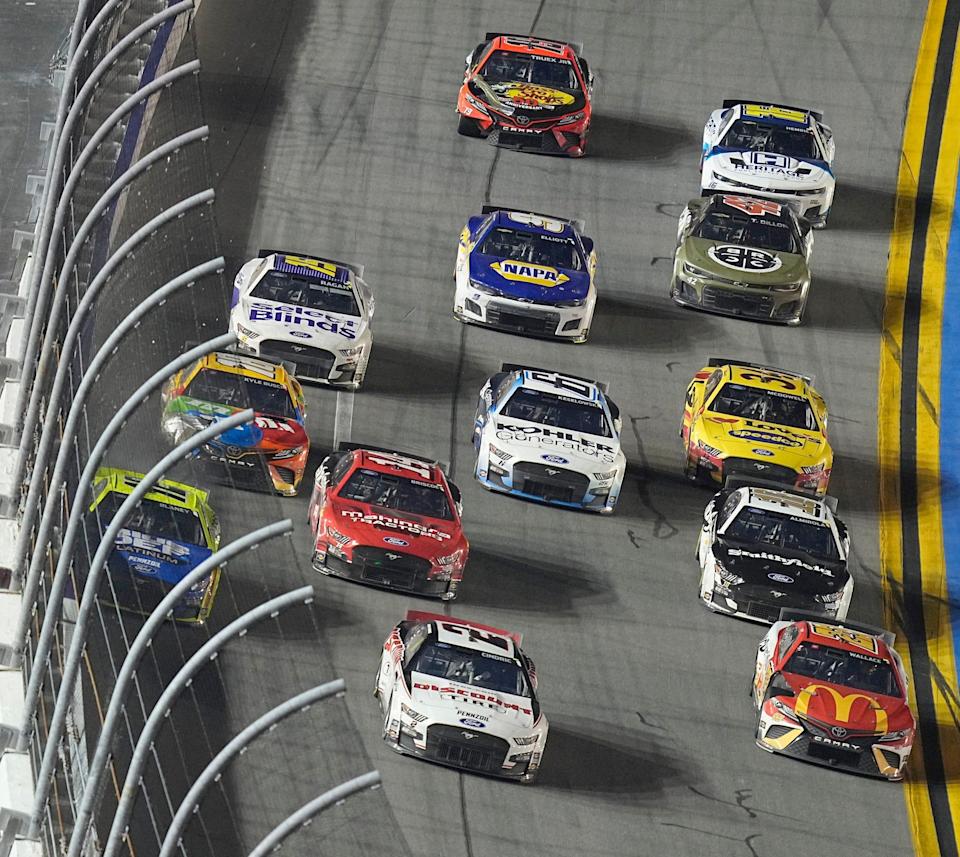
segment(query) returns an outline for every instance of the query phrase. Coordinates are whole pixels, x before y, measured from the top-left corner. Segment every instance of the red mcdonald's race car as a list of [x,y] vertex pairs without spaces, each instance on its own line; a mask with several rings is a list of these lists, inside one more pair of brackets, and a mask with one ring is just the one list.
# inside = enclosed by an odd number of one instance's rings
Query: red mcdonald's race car
[[454,600],[468,559],[469,545],[462,531],[460,490],[448,480],[437,462],[402,453],[344,445],[324,460],[318,470],[308,512],[314,540],[313,567],[320,572],[374,585],[449,600]]
[[466,69],[457,104],[459,119],[458,130],[461,135],[487,138],[491,144],[519,150],[580,157],[584,154],[591,117],[593,77],[579,45],[529,36],[495,33],[488,33],[466,59]]
[[907,677],[901,659],[892,646],[892,633],[847,622],[841,624],[807,613],[784,611],[760,643],[751,693],[758,711],[756,743],[762,749],[889,780],[902,780],[914,740],[915,722],[907,701]]

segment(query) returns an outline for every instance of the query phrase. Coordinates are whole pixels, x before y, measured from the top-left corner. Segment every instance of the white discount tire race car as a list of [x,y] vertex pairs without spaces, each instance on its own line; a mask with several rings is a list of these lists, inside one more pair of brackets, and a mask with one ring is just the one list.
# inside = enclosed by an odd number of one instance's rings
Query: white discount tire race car
[[701,190],[703,194],[730,192],[768,198],[789,205],[816,227],[824,227],[832,205],[835,187],[833,164],[835,148],[832,132],[823,122],[822,114],[815,111],[782,105],[727,99],[721,108],[712,112],[704,128],[701,161]]
[[504,363],[500,372],[490,377],[480,391],[472,440],[477,453],[474,478],[489,489],[557,506],[611,513],[616,509],[626,469],[626,460],[620,445],[621,422],[617,405],[607,397],[604,384],[556,372]]
[[404,620],[394,627],[384,644],[374,692],[379,701],[384,720],[383,737],[387,744],[399,752],[463,770],[532,783],[539,772],[548,733],[548,721],[541,711],[536,692],[536,667],[520,648],[520,635],[473,622],[434,614],[409,611]]
[[229,328],[237,335],[239,350],[273,360],[293,363],[297,379],[356,390],[362,385],[372,346],[371,320],[374,310],[374,299],[362,276],[362,267],[322,258],[281,251],[261,250],[258,258],[248,261],[235,277]]
[[706,507],[696,553],[701,567],[700,597],[710,610],[759,622],[776,622],[782,609],[800,609],[838,621],[846,619],[854,584],[847,567],[849,539],[845,525],[836,517],[827,502],[776,488],[745,486],[718,492]]

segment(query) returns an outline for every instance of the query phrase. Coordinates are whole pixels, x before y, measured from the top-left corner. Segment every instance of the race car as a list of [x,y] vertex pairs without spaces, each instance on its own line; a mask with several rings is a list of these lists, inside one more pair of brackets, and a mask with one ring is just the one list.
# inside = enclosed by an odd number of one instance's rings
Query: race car
[[378,586],[449,600],[455,599],[468,558],[469,545],[461,526],[462,505],[459,487],[448,480],[437,462],[407,454],[367,447],[343,447],[325,459],[317,470],[309,510],[309,520],[314,541],[313,566],[317,571]]
[[808,222],[797,216],[789,206],[768,200],[729,194],[715,194],[690,201],[680,216],[670,295],[676,304],[717,313],[795,325],[800,323],[807,300],[810,283],[809,259],[812,246],[812,231]]
[[[208,501],[208,492],[179,482],[160,480],[144,497],[124,523],[115,540],[115,547],[107,559],[108,581],[101,587],[102,599],[123,609],[149,614],[176,584],[219,548],[221,535],[219,522]],[[90,542],[96,545],[128,495],[132,493],[143,478],[143,474],[114,468],[99,468],[95,475],[93,490],[94,499],[86,519]],[[202,624],[210,614],[219,584],[220,572],[219,566],[189,590],[173,608],[172,618],[181,623]]]
[[237,487],[271,489],[288,497],[296,494],[305,470],[310,444],[305,428],[305,401],[300,385],[284,365],[232,352],[214,352],[171,377],[162,391],[162,431],[174,445],[214,422],[246,408],[256,411],[253,423],[228,430],[196,451],[194,457],[209,466],[210,472]]
[[459,115],[458,133],[465,136],[484,137],[493,145],[524,151],[580,157],[584,154],[590,124],[593,77],[579,45],[544,38],[488,32],[483,41],[466,57],[466,69],[456,108]]
[[724,100],[722,108],[712,112],[704,128],[701,161],[701,189],[704,194],[727,192],[768,198],[791,206],[816,227],[825,227],[833,201],[835,182],[832,166],[835,149],[832,131],[824,124],[822,114],[811,110],[775,104],[735,100]]
[[374,312],[374,299],[362,276],[362,267],[297,253],[260,249],[259,257],[244,264],[235,278],[229,328],[238,336],[238,350],[278,362],[285,361],[294,366],[297,379],[357,390],[362,384],[372,349],[371,319]]
[[548,724],[537,697],[537,672],[531,659],[521,650],[521,635],[469,621],[446,616],[412,611],[393,629],[384,644],[374,692],[380,703],[385,743],[398,752],[469,771],[532,783],[538,775],[548,735]]
[[865,626],[783,612],[782,620],[774,623],[759,645],[751,694],[758,713],[756,743],[762,750],[894,781],[902,779],[912,749],[916,724],[908,706],[907,677],[901,659],[893,647],[894,634]]
[[581,234],[582,224],[550,215],[485,206],[480,216],[471,217],[460,235],[455,272],[454,315],[460,320],[516,333],[557,338],[583,344],[588,338],[596,301],[595,275],[597,259],[593,240]]
[[706,507],[696,553],[701,567],[700,597],[710,610],[759,622],[773,623],[784,608],[801,609],[824,615],[829,621],[846,619],[854,584],[847,567],[849,539],[845,525],[836,517],[827,502],[790,492],[755,486],[743,486],[717,493]]
[[488,378],[480,391],[472,440],[477,454],[474,476],[485,488],[553,505],[611,514],[617,506],[626,469],[626,459],[620,445],[621,422],[617,405],[607,396],[604,384],[563,373],[504,363],[500,372]]
[[813,387],[811,379],[792,372],[742,361],[711,358],[707,366],[697,372],[687,389],[680,432],[684,449],[685,475],[693,481],[707,480],[724,485],[733,476],[742,484],[759,481],[772,482],[820,497],[827,493],[833,462],[833,453],[827,438],[827,409],[825,401]]

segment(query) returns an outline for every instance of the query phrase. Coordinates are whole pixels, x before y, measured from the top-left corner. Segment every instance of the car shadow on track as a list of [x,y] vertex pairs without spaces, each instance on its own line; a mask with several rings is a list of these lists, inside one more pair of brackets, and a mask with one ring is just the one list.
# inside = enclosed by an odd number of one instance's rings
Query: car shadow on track
[[890,232],[893,220],[895,193],[894,189],[879,188],[865,184],[854,178],[849,178],[841,176],[837,182],[835,195],[826,230],[845,230],[869,233],[886,234]]
[[[394,342],[376,339],[373,347],[362,394],[381,394],[391,396],[414,394],[418,397],[442,396],[449,397],[460,368],[461,377],[480,376],[486,377],[490,372],[472,365],[468,356],[464,356],[462,367],[457,351],[437,349],[430,352],[420,352]],[[460,324],[451,317],[449,324]]]
[[588,158],[622,162],[637,161],[657,161],[672,157],[679,152],[683,152],[685,158],[693,151],[693,165],[699,149],[699,134],[684,126],[594,112],[592,119],[587,151]]
[[638,730],[633,730],[586,718],[552,717],[538,788],[550,788],[596,796],[602,800],[611,798],[633,802],[637,796],[653,797],[686,781],[696,779],[694,767],[689,760],[678,758],[667,749],[669,741]]
[[668,295],[668,282],[664,280],[662,291],[652,294],[640,292],[638,287],[621,286],[611,293],[606,286],[600,288],[589,344],[612,347],[625,350],[662,349],[667,346],[683,349],[683,343],[694,337],[715,339],[714,332],[715,321],[710,315],[685,309],[674,304]]
[[879,332],[882,328],[884,293],[883,283],[867,284],[830,274],[824,276],[814,272],[802,325],[816,328],[868,333]]

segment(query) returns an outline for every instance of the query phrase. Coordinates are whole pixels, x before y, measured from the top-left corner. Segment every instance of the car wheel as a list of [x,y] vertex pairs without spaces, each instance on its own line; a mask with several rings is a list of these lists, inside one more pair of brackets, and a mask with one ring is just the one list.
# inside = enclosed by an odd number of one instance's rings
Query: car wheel
[[457,130],[459,134],[463,136],[476,138],[482,136],[478,121],[465,116],[460,115],[458,121],[458,126]]
[[684,465],[683,472],[686,479],[693,483],[697,484],[702,481],[702,476],[700,464],[692,460],[688,452],[685,451],[684,458]]

